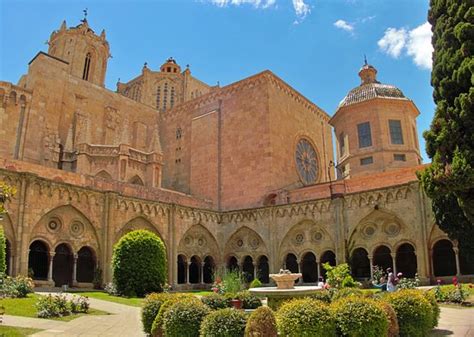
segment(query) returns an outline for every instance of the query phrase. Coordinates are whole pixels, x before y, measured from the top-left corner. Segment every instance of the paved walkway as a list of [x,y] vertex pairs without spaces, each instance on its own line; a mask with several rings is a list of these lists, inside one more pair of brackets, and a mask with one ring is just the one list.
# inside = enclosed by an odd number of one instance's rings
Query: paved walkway
[[455,308],[441,307],[441,314],[439,322],[437,329],[433,330],[432,336],[444,336],[467,337],[474,337],[474,308],[465,308],[459,309]]

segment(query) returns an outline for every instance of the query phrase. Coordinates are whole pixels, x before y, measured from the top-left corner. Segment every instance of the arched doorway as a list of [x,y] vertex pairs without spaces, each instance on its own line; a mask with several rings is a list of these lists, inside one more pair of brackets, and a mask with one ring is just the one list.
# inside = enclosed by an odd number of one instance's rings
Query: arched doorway
[[243,263],[242,269],[244,278],[247,283],[251,282],[254,278],[254,267],[253,260],[251,256],[245,256]]
[[370,278],[370,262],[368,258],[368,254],[366,250],[363,248],[358,248],[353,251],[352,256],[351,263],[352,261],[352,273],[355,278],[360,278],[358,279],[366,278]]
[[77,282],[88,283],[92,283],[94,278],[94,273],[96,265],[95,256],[94,252],[90,247],[84,246],[78,251],[77,264],[76,278]]
[[303,282],[308,283],[314,283],[318,281],[318,274],[317,269],[316,256],[312,252],[308,252],[303,256],[302,263],[302,274]]
[[287,255],[285,261],[285,268],[293,273],[297,273],[299,272],[299,268],[296,256],[294,254],[290,253],[288,254]]
[[[321,255],[321,261],[320,259],[321,266],[326,263],[328,263],[332,266],[336,266],[336,256],[334,252],[330,250],[326,251]],[[326,271],[323,266],[322,269],[320,272],[324,279],[326,279]]]
[[398,274],[400,271],[403,275],[403,277],[414,278],[417,271],[417,261],[414,248],[410,243],[405,243],[398,247],[396,254],[396,268]]
[[11,245],[9,240],[7,238],[6,240],[6,249],[5,253],[6,265],[6,269],[5,271],[6,275],[12,276],[11,275]]
[[228,271],[239,271],[239,266],[237,258],[235,256],[231,256],[228,260],[227,263],[227,267]]
[[203,282],[207,284],[209,284],[213,282],[214,276],[214,271],[215,265],[214,260],[211,256],[207,256],[204,260],[203,273]]
[[257,276],[262,283],[269,283],[269,267],[268,258],[264,255],[263,255],[259,257],[258,262]]
[[57,288],[64,285],[72,285],[73,261],[73,255],[71,250],[68,245],[63,243],[57,246],[55,250],[55,254],[53,260],[53,280]]
[[195,284],[200,283],[200,272],[201,262],[198,256],[192,256],[190,262],[191,262],[189,266],[189,281],[191,284]]
[[33,279],[38,280],[47,280],[48,276],[49,258],[49,249],[47,245],[42,241],[36,240],[30,244],[29,251],[28,264],[28,268],[33,274]]
[[380,267],[385,273],[388,268],[393,268],[393,260],[391,254],[391,250],[387,246],[381,245],[375,249],[373,256],[373,265],[376,266]]
[[186,283],[186,276],[187,266],[186,259],[184,255],[178,255],[177,265],[178,277],[178,281],[177,279],[178,284],[182,284]]
[[444,239],[435,243],[433,247],[432,257],[433,261],[433,268],[434,276],[451,276],[456,275],[456,266],[455,255],[452,243],[448,240]]

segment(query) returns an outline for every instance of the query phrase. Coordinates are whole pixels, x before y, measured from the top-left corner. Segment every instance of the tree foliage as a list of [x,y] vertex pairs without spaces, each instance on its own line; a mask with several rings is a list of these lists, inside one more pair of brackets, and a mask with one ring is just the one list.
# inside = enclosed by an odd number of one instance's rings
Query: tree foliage
[[0,215],[6,213],[7,211],[5,207],[5,203],[11,199],[11,198],[15,193],[16,192],[14,188],[1,181],[0,182]]
[[434,91],[433,96],[437,107],[430,129],[424,133],[428,155],[432,160],[432,164],[418,175],[423,187],[431,201],[437,224],[453,239],[458,240],[460,246],[472,260],[474,253],[474,243],[472,239],[474,231],[474,81],[473,73],[474,67],[474,0],[431,0],[428,18],[432,26],[433,34],[432,42],[434,47],[432,76],[431,81]]

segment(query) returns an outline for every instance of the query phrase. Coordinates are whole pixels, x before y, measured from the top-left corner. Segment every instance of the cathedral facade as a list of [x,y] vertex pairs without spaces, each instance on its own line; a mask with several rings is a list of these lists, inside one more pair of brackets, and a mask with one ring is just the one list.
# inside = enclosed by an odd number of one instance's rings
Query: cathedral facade
[[[303,272],[302,283],[315,283],[324,272],[322,263],[344,263],[349,257],[354,275],[360,279],[370,279],[373,266],[390,267],[412,278],[416,272],[425,283],[444,277],[474,278],[474,269],[464,261],[462,251],[436,226],[429,201],[416,180],[416,171],[422,169],[416,122],[419,110],[396,86],[379,83],[376,68],[365,63],[359,71],[361,84],[349,92],[331,116],[268,70],[222,87],[209,85],[192,76],[190,67],[183,69],[171,57],[156,71],[144,65],[141,74],[127,82],[118,82],[116,91],[109,91],[104,85],[110,51],[105,32],[97,35],[84,19],[78,26],[68,27],[65,22],[50,35],[48,52],[40,52],[28,63],[28,72],[15,84],[0,81],[0,179],[16,188],[17,193],[7,206],[9,211],[1,221],[7,237],[8,274],[14,275],[30,273],[38,285],[90,287],[96,269],[102,269],[104,283],[112,280],[110,264],[114,245],[125,233],[135,229],[147,229],[159,235],[167,249],[169,283],[177,288],[203,287],[212,283],[212,274],[219,268],[239,268],[249,280],[257,277],[268,284],[268,274],[282,268]],[[333,137],[337,151],[333,157]]]

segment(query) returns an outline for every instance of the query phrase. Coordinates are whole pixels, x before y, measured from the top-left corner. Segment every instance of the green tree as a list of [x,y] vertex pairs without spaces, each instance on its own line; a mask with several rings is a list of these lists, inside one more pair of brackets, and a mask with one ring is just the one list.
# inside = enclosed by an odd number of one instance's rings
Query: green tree
[[[2,215],[6,213],[7,211],[5,207],[5,203],[10,200],[11,196],[15,193],[15,189],[0,181],[0,220],[2,219]],[[6,272],[6,239],[4,233],[3,227],[0,221],[0,277],[4,276]]]
[[430,197],[437,224],[453,239],[458,240],[460,247],[464,249],[464,254],[472,261],[474,257],[474,242],[472,238],[474,234],[474,92],[473,82],[474,58],[474,0],[431,0],[428,18],[432,26],[433,34],[432,42],[434,47],[431,83],[434,89],[433,97],[437,107],[430,129],[424,133],[427,152],[433,163],[418,175],[426,194]]
[[5,183],[1,181],[0,182],[0,218],[2,214],[7,213],[7,211],[5,207],[6,202],[10,200],[11,198],[15,193],[15,189]]

